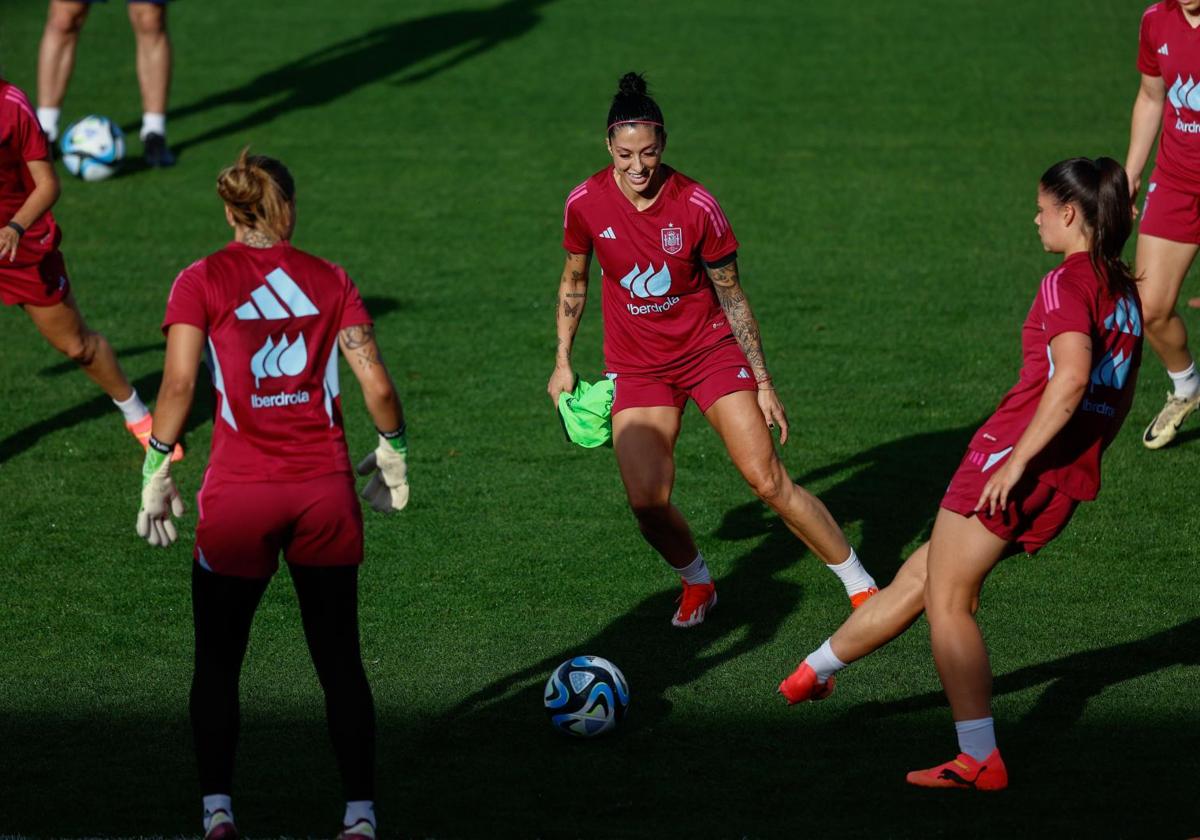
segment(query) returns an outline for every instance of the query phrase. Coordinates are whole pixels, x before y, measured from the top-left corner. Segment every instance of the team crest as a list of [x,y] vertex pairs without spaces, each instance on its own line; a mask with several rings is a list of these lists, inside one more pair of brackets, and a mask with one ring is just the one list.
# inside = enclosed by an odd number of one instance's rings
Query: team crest
[[662,249],[668,254],[677,254],[683,249],[683,240],[682,229],[673,227],[670,227],[665,229],[661,229],[661,239]]

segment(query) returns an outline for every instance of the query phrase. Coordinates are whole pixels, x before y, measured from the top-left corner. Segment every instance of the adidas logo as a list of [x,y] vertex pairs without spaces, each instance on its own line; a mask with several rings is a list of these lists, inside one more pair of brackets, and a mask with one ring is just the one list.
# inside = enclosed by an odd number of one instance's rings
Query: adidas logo
[[238,320],[281,320],[293,317],[301,317],[319,314],[319,311],[289,275],[282,268],[276,268],[266,277],[267,285],[259,286],[251,292],[251,300],[238,307],[234,313]]
[[1168,47],[1169,46],[1165,43],[1158,48],[1157,53],[1161,55],[1168,56],[1169,54]]
[[631,295],[640,298],[659,297],[665,295],[671,287],[671,277],[666,262],[658,272],[653,269],[652,263],[643,271],[638,264],[619,281],[621,286],[630,291]]
[[611,239],[614,240],[617,238],[611,226],[609,226],[603,231],[597,235],[601,238]]
[[747,370],[743,366],[739,371],[736,378],[743,379],[749,379],[750,376]]
[[259,388],[259,383],[263,379],[297,375],[303,372],[307,366],[308,359],[306,343],[302,332],[294,342],[290,344],[285,333],[276,345],[269,336],[259,351],[255,353],[250,362],[251,371],[255,378],[255,388]]

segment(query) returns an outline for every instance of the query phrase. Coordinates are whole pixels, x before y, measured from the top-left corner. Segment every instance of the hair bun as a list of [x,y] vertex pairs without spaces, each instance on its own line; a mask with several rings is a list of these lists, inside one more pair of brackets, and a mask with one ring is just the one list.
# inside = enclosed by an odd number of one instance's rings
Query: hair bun
[[646,81],[643,75],[635,72],[630,72],[622,76],[619,82],[619,94],[629,96],[644,96],[647,92],[647,86]]

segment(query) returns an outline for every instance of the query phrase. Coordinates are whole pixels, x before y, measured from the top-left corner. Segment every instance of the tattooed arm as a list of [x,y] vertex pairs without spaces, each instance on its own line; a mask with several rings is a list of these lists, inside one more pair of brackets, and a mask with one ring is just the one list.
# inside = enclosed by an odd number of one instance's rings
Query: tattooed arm
[[560,281],[556,312],[557,344],[555,367],[548,382],[547,391],[552,401],[556,404],[560,393],[573,391],[575,376],[571,363],[571,353],[574,340],[582,315],[586,300],[591,255],[568,253]]
[[403,408],[391,378],[384,364],[375,340],[374,328],[370,323],[345,328],[339,332],[339,344],[343,354],[357,378],[362,389],[366,406],[377,429],[386,433],[399,428],[404,424]]
[[706,270],[734,335],[748,362],[758,387],[758,403],[769,428],[780,427],[780,444],[787,441],[788,424],[785,411],[776,394],[766,364],[758,325],[740,283],[736,257],[727,263],[714,266],[706,266]]

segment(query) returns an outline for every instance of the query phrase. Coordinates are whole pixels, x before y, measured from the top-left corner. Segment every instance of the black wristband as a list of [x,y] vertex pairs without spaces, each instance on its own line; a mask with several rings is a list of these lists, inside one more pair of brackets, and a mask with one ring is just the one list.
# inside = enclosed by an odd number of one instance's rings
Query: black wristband
[[24,236],[26,230],[23,226],[18,223],[14,221],[9,221],[6,226],[13,229],[18,233],[19,237]]
[[390,432],[386,432],[377,429],[380,436],[387,440],[395,439],[404,436],[406,433],[406,420],[396,429]]
[[164,443],[156,438],[152,435],[148,439],[148,446],[158,452],[165,455],[170,455],[174,449],[174,445]]

